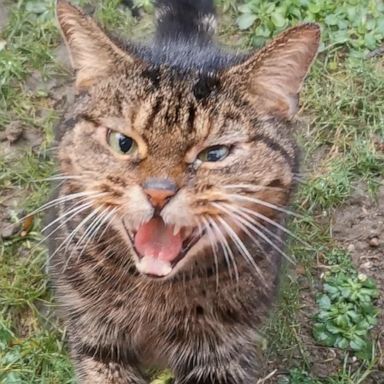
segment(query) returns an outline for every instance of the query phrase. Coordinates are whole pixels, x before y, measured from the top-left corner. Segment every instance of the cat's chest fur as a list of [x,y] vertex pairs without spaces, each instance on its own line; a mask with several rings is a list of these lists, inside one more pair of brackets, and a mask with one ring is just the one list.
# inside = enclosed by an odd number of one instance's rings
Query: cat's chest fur
[[[152,368],[166,367],[172,353],[188,350],[188,340],[193,340],[209,349],[209,344],[225,342],[225,338],[228,333],[236,333],[240,335],[254,323],[262,319],[272,299],[276,286],[276,264],[269,263],[269,284],[259,284],[252,273],[247,273],[247,265],[239,265],[242,276],[241,280],[237,280],[234,275],[230,275],[224,262],[219,263],[217,273],[213,268],[197,273],[190,272],[171,282],[152,281],[137,274],[130,275],[131,271],[121,260],[123,253],[105,258],[101,264],[97,253],[85,252],[78,259],[78,263],[73,263],[61,276],[62,291],[65,292],[64,306],[71,306],[70,322],[76,325],[77,343],[85,348],[101,350],[117,350],[129,360],[133,360],[144,366]],[[256,332],[252,338],[257,339]]]

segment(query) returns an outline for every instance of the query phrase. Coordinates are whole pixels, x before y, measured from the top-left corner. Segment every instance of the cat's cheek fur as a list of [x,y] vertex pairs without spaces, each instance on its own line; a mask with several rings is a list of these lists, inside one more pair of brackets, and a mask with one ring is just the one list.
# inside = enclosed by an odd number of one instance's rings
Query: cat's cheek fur
[[131,231],[135,231],[141,225],[145,223],[151,219],[154,212],[154,208],[152,207],[143,191],[142,187],[138,185],[133,185],[126,188],[124,193],[123,200],[124,200],[119,214],[126,228]]
[[161,214],[165,222],[181,227],[193,227],[197,226],[198,222],[195,213],[191,207],[196,197],[194,193],[186,187],[184,187],[179,191],[173,199],[168,202],[163,209]]

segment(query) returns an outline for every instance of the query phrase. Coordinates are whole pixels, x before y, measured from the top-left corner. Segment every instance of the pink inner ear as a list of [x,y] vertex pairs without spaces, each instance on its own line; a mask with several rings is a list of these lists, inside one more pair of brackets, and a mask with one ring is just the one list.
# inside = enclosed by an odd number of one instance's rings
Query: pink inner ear
[[140,227],[134,239],[135,247],[141,257],[149,257],[170,262],[176,259],[182,250],[182,241],[180,233],[176,235],[173,234],[173,226],[167,225],[164,222],[161,218],[154,218]]

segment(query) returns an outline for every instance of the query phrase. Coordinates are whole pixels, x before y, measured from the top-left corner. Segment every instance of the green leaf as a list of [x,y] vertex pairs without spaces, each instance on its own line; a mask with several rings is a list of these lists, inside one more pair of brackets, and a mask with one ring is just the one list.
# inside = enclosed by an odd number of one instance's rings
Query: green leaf
[[329,25],[330,26],[338,25],[339,19],[339,17],[338,16],[334,14],[329,14],[331,15],[327,15],[324,20],[325,24]]
[[341,44],[343,44],[349,41],[350,39],[349,34],[347,30],[342,30],[335,32],[333,35],[333,39],[334,43]]
[[48,9],[48,7],[47,2],[33,2],[29,1],[31,2],[27,2],[26,6],[26,10],[29,12],[36,14],[41,14],[47,11]]
[[335,286],[325,283],[323,287],[324,291],[325,291],[329,293],[335,294],[338,293],[338,288],[335,287]]
[[355,336],[350,342],[350,344],[349,344],[352,350],[358,351],[362,350],[366,347],[367,343],[363,339],[358,336]]
[[249,4],[241,4],[243,5],[239,5],[237,8],[240,13],[247,14],[252,14],[252,10]]
[[341,30],[348,29],[349,25],[349,22],[347,20],[343,19],[339,19],[337,23],[338,28]]
[[347,349],[349,345],[348,340],[346,338],[342,338],[342,337],[336,340],[335,346],[341,349]]
[[276,28],[283,28],[287,23],[286,19],[284,15],[278,12],[276,12],[271,15],[271,20],[273,24],[274,24]]
[[373,34],[369,33],[371,34],[366,34],[364,39],[365,43],[365,45],[368,49],[372,50],[376,48],[377,48],[377,42],[376,38]]
[[258,35],[256,36],[264,37],[268,38],[271,34],[271,31],[265,26],[260,26],[256,28],[255,33]]
[[343,333],[343,329],[339,327],[336,326],[330,322],[327,322],[326,325],[326,329],[333,334],[339,334]]
[[331,306],[331,302],[330,298],[326,295],[322,295],[318,301],[318,304],[321,309],[329,309]]
[[315,14],[320,13],[322,9],[321,3],[317,3],[313,2],[311,3],[310,3],[308,7],[309,11]]
[[348,320],[348,318],[346,314],[342,314],[344,315],[338,315],[335,320],[335,324],[339,327],[343,328],[343,329],[347,328],[350,324]]
[[247,13],[248,14],[244,14],[238,17],[237,22],[239,29],[244,30],[245,30],[249,28],[253,25],[257,18],[257,16],[256,15]]
[[348,312],[347,310],[347,314],[350,318],[352,320],[356,323],[361,317],[357,312],[353,310],[349,310]]
[[[377,24],[376,31],[379,32],[383,37],[384,33],[384,16],[382,16],[377,20]],[[371,282],[372,284],[372,281]],[[374,287],[374,284],[373,285]]]

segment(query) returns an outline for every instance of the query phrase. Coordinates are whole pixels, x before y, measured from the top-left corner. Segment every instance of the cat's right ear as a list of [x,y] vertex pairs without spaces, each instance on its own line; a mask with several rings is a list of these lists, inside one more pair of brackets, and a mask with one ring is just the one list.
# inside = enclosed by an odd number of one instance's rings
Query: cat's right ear
[[80,90],[86,90],[93,84],[99,80],[115,72],[118,68],[125,67],[133,63],[134,59],[116,45],[111,40],[93,20],[80,9],[63,0],[57,0],[56,5],[56,13],[62,34],[70,55],[72,66],[76,72],[76,87]]
[[263,48],[252,55],[242,63],[229,69],[226,74],[227,78],[238,87],[243,86],[244,93],[249,97],[251,102],[256,105],[258,109],[264,113],[287,119],[292,119],[298,109],[298,98],[304,80],[316,56],[320,40],[320,28],[317,24],[307,23],[289,29],[279,35]]

